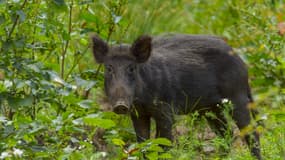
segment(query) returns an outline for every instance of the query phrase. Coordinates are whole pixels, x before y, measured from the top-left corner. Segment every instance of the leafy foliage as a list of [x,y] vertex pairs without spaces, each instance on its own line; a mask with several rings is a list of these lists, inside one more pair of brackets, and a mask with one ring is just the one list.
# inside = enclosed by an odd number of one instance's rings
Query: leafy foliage
[[[35,0],[8,0],[0,2],[0,150],[0,159],[132,159],[172,159],[176,158],[185,159],[198,157],[204,153],[198,149],[210,145],[196,137],[202,131],[196,128],[197,117],[193,114],[189,119],[181,119],[178,123],[186,124],[192,131],[177,138],[178,143],[167,153],[160,145],[170,146],[170,141],[163,139],[150,140],[140,144],[135,143],[135,136],[128,118],[119,116],[111,112],[102,112],[99,102],[103,84],[103,76],[101,66],[94,63],[89,50],[89,36],[94,33],[98,34],[111,44],[130,42],[142,33],[154,35],[173,32],[177,32],[197,34],[215,34],[223,37],[248,64],[251,82],[256,101],[254,107],[258,108],[262,113],[256,118],[265,120],[266,128],[259,128],[262,135],[262,153],[266,159],[282,159],[285,155],[284,145],[285,141],[284,105],[285,95],[285,64],[284,29],[283,24],[285,20],[284,13],[285,3],[281,0],[239,1],[208,0],[194,1],[182,0],[176,1],[148,0],[144,1],[110,0],[105,1],[89,0],[51,0],[47,1]],[[249,153],[244,151],[246,147],[237,147],[227,156],[236,159],[250,158]],[[223,146],[226,142],[215,137],[210,143],[214,146]],[[210,155],[219,158],[219,153]]]

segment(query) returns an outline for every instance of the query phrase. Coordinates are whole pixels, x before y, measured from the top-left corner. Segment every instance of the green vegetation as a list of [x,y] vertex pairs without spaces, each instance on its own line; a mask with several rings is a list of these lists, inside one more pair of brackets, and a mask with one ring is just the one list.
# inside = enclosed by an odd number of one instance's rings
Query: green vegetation
[[90,34],[97,33],[111,44],[132,42],[138,35],[143,34],[157,35],[173,32],[197,34],[214,34],[223,37],[248,64],[250,75],[250,82],[253,89],[255,101],[254,106],[260,111],[259,120],[264,119],[265,127],[260,127],[262,152],[264,159],[280,160],[285,158],[285,28],[285,2],[281,0],[234,0],[230,1],[218,0],[179,0],[175,1],[155,0],[103,0],[0,0],[0,159],[143,159],[144,156],[150,159],[234,159],[239,160],[252,159],[246,146],[236,139],[229,154],[225,155],[219,148],[229,147],[224,139],[214,136],[208,139],[210,133],[203,119],[198,119],[196,114],[177,118],[176,131],[176,141],[173,148],[166,152],[158,144],[172,145],[169,141],[162,139],[150,140],[141,144],[137,144],[132,126],[127,116],[120,116],[110,112],[103,112],[99,103],[102,93],[103,79],[102,68],[94,62],[89,45]]

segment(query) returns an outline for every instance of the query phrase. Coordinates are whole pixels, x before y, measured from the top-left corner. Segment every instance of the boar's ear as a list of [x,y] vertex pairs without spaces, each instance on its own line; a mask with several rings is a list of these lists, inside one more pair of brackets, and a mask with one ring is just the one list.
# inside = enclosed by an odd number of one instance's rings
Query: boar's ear
[[150,36],[142,35],[144,36],[141,36],[137,39],[135,41],[131,47],[131,54],[135,57],[137,62],[139,63],[143,63],[143,62],[147,61],[147,60],[149,57],[151,53],[152,46],[151,45],[151,40],[152,40]]
[[91,37],[92,41],[92,48],[94,57],[97,63],[103,63],[104,61],[104,59],[107,54],[108,50],[108,46],[106,42],[105,42],[97,36],[96,35]]

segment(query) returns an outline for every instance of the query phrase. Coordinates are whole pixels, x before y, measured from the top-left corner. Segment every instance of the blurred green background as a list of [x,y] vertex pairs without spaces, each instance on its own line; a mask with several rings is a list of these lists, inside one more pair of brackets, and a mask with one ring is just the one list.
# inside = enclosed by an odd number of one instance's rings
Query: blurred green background
[[171,33],[206,34],[220,36],[227,41],[248,65],[251,84],[255,101],[254,107],[258,109],[260,113],[257,119],[264,121],[265,127],[260,126],[262,153],[264,159],[285,159],[285,153],[285,46],[285,2],[281,0],[178,0],[174,1],[156,0],[101,0],[0,0],[0,155],[0,159],[143,159],[143,152],[148,159],[252,159],[246,146],[240,142],[235,142],[229,155],[224,155],[217,149],[225,144],[224,140],[214,137],[208,140],[199,137],[205,133],[210,134],[204,129],[206,125],[203,120],[198,120],[196,114],[179,118],[175,130],[176,140],[173,149],[165,153],[157,144],[170,144],[167,140],[151,140],[142,144],[137,144],[130,120],[127,116],[118,116],[111,112],[103,112],[104,104],[102,96],[103,78],[103,68],[98,66],[94,61],[91,53],[89,37],[93,34],[98,34],[110,44],[130,43],[141,34],[160,35]]

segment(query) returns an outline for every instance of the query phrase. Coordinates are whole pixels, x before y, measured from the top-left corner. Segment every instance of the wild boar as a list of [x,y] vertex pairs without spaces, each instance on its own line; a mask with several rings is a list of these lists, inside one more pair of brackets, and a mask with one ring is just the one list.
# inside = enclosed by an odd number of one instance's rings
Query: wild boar
[[[171,129],[174,122],[173,117],[174,114],[185,114],[197,111],[202,114],[206,111],[210,111],[216,114],[219,119],[214,119],[208,118],[209,123],[218,134],[223,136],[227,128],[227,121],[223,113],[223,107],[220,107],[222,99],[228,99],[233,103],[232,117],[240,130],[250,125],[251,120],[250,111],[248,104],[253,101],[252,98],[248,81],[248,74],[246,66],[238,56],[233,54],[232,48],[221,39],[215,36],[197,35],[188,35],[178,34],[158,37],[153,37],[145,35],[138,37],[132,45],[123,44],[111,46],[97,36],[92,36],[92,42],[93,54],[97,62],[104,65],[105,69],[104,78],[105,76],[104,85],[106,95],[115,113],[122,114],[129,113],[131,117],[138,141],[140,142],[150,138],[150,119],[153,118],[156,123],[156,136],[172,139]],[[260,151],[259,136],[255,130],[244,137],[250,148],[252,153],[257,159],[261,159]]]

